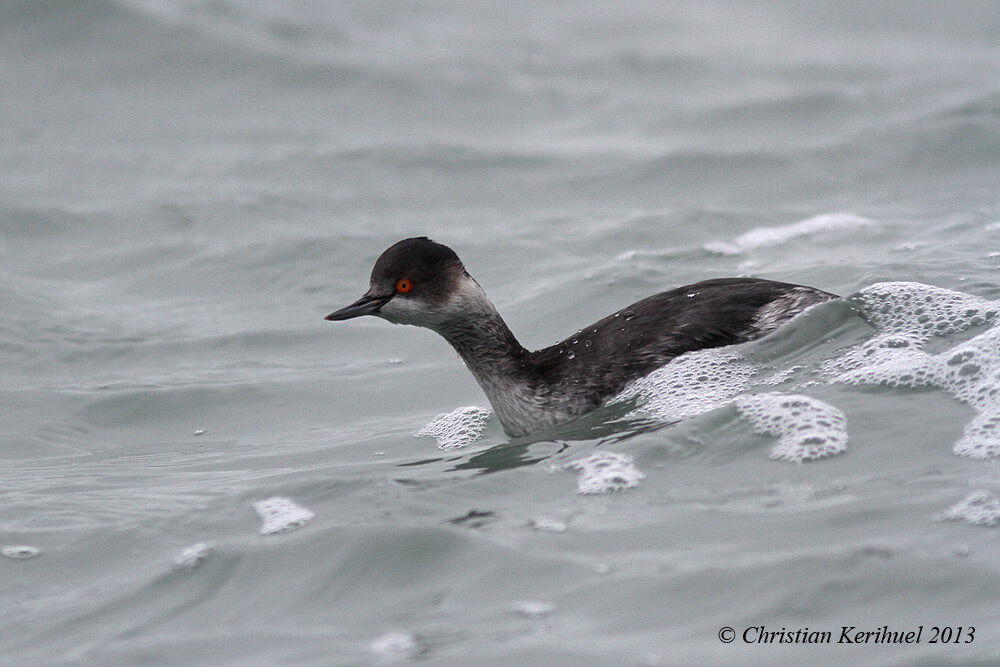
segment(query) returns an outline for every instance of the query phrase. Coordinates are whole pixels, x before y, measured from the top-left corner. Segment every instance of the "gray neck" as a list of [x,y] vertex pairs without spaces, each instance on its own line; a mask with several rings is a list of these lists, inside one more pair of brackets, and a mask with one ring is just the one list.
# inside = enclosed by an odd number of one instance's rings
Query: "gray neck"
[[548,391],[532,373],[531,355],[517,340],[478,284],[470,278],[457,293],[456,300],[461,305],[452,310],[457,316],[448,317],[436,323],[431,327],[445,338],[460,355],[488,398],[497,417],[509,435],[522,436],[567,419],[567,414],[562,410],[553,408]]
[[495,385],[500,378],[507,378],[508,383],[516,384],[527,381],[526,365],[527,351],[519,343],[498,312],[489,301],[478,302],[474,315],[467,310],[462,318],[456,318],[442,324],[435,329],[453,346],[493,402],[488,385]]
[[582,413],[584,406],[576,395],[559,395],[536,373],[532,355],[519,343],[480,286],[465,273],[454,285],[447,300],[434,306],[429,314],[426,308],[420,311],[421,320],[412,322],[432,329],[444,337],[460,355],[488,398],[497,417],[509,435],[522,436],[565,421]]

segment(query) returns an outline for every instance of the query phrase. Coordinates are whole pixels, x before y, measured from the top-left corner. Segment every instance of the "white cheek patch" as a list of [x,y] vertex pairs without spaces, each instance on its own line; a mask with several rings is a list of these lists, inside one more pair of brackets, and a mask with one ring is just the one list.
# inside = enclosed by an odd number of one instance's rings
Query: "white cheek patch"
[[472,278],[466,278],[455,283],[444,301],[430,301],[415,295],[396,295],[381,308],[377,315],[392,323],[420,326],[440,330],[445,323],[457,317],[464,319],[481,317],[494,311],[481,287]]
[[397,295],[381,307],[376,315],[394,324],[410,324],[420,326],[427,326],[426,321],[429,314],[425,305],[413,298],[404,297]]

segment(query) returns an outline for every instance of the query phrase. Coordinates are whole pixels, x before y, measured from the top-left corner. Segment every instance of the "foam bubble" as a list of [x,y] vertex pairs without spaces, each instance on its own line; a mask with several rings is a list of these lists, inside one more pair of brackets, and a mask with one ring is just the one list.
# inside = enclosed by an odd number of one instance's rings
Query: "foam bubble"
[[965,426],[962,437],[952,447],[956,454],[973,458],[1000,457],[1000,327],[996,326],[939,354],[929,354],[923,348],[934,337],[959,333],[975,326],[1000,324],[1000,301],[992,301],[960,292],[911,282],[893,282],[873,285],[851,296],[850,300],[877,332],[873,338],[824,364],[824,371],[836,382],[855,385],[878,384],[893,387],[911,387],[934,386],[941,388],[976,410],[977,416]]
[[436,439],[440,449],[447,450],[456,449],[470,445],[481,437],[491,410],[476,406],[468,406],[458,408],[449,413],[440,414],[413,435],[417,437],[432,437]]
[[726,255],[733,255],[755,248],[779,245],[799,237],[830,231],[870,226],[874,224],[873,220],[849,213],[839,213],[821,214],[789,225],[774,227],[763,227],[755,228],[737,237],[731,242],[713,242],[703,245],[704,249],[710,252]]
[[631,456],[614,452],[597,452],[589,456],[569,463],[564,467],[579,470],[578,492],[582,494],[599,494],[620,491],[637,486],[646,475],[634,467]]
[[511,609],[513,613],[527,618],[536,619],[542,618],[551,614],[556,610],[556,606],[550,602],[538,601],[523,601],[512,605]]
[[210,554],[214,548],[212,544],[203,542],[191,545],[185,548],[176,555],[173,560],[174,564],[180,569],[187,570],[193,570],[205,560]]
[[793,367],[767,375],[761,375],[761,367],[744,359],[739,351],[728,347],[694,351],[683,354],[667,364],[632,382],[609,402],[618,403],[637,398],[639,405],[629,416],[645,416],[664,421],[676,421],[702,414],[726,405],[740,394],[756,386],[774,386],[788,380],[800,367]]
[[843,452],[847,446],[846,418],[839,409],[808,396],[773,393],[738,396],[734,402],[741,416],[751,422],[755,431],[765,434],[778,436],[779,440],[771,450],[770,459],[799,462],[832,456]]
[[1000,498],[988,491],[981,490],[973,493],[935,518],[939,521],[956,520],[965,522],[971,525],[994,526],[1000,524]]
[[924,241],[919,241],[917,242],[905,242],[897,245],[892,249],[897,252],[910,252],[931,246],[931,243]]
[[995,327],[971,339],[937,355],[911,350],[904,353],[881,355],[886,360],[840,374],[834,380],[848,384],[880,384],[897,387],[937,386],[974,408],[979,414],[966,425],[962,437],[953,445],[953,451],[959,455],[980,459],[1000,456],[1000,327]]
[[742,252],[742,248],[735,243],[720,241],[716,241],[703,244],[703,249],[713,254],[726,255],[737,255]]
[[534,529],[545,532],[563,532],[567,530],[567,524],[561,520],[550,517],[537,517],[532,519],[530,524]]
[[8,545],[0,548],[0,555],[10,559],[19,560],[25,560],[39,556],[41,552],[38,548],[27,545]]
[[615,403],[638,398],[642,403],[632,414],[646,415],[659,420],[674,421],[704,413],[726,404],[731,398],[749,387],[752,379],[758,370],[756,366],[744,360],[739,353],[727,348],[716,348],[685,353],[647,375],[632,382],[613,399]]
[[931,336],[953,334],[981,324],[997,322],[1000,311],[1000,303],[953,290],[912,282],[887,282],[871,285],[848,298],[848,302],[857,307],[868,322],[882,334],[903,334],[910,340],[924,341]]
[[1000,417],[995,409],[988,414],[979,414],[975,417],[964,427],[962,436],[953,444],[953,452],[961,456],[977,459],[985,459],[1000,456]]
[[377,656],[388,661],[404,660],[417,657],[425,650],[413,633],[402,631],[390,631],[369,642],[369,650]]
[[253,507],[263,521],[259,532],[263,535],[267,535],[294,530],[303,527],[315,516],[314,512],[301,507],[286,497],[273,497],[253,503]]
[[[827,377],[833,377],[834,381],[839,381],[837,377],[847,372],[877,365],[883,365],[904,369],[908,367],[919,366],[926,355],[920,349],[927,339],[917,333],[889,333],[875,336],[862,344],[842,352],[838,356],[823,363],[822,370]],[[925,378],[921,377],[916,380],[925,384]]]
[[842,452],[847,445],[846,418],[838,409],[806,396],[775,393],[742,394],[754,386],[771,386],[786,381],[796,369],[785,369],[770,376],[758,377],[761,368],[743,359],[739,352],[727,347],[685,353],[670,363],[631,383],[615,398],[615,402],[635,398],[643,403],[631,414],[646,415],[659,420],[674,421],[705,413],[733,402],[743,417],[749,420],[758,431],[779,436],[779,441],[772,450],[771,458],[796,462],[829,456]]

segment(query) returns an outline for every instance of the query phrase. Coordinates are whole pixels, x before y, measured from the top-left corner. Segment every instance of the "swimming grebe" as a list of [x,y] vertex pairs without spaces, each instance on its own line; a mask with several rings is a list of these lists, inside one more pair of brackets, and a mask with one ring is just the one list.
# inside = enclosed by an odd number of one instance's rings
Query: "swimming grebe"
[[685,352],[745,342],[765,336],[811,305],[838,297],[815,288],[753,278],[729,278],[708,280],[647,297],[586,327],[570,338],[533,353],[521,346],[479,284],[468,274],[454,250],[423,237],[402,240],[383,252],[373,267],[368,291],[356,302],[325,317],[329,320],[343,320],[371,314],[393,323],[423,326],[440,334],[455,348],[484,391],[506,433],[512,436],[523,436],[583,415],[618,393],[629,382],[643,376]]

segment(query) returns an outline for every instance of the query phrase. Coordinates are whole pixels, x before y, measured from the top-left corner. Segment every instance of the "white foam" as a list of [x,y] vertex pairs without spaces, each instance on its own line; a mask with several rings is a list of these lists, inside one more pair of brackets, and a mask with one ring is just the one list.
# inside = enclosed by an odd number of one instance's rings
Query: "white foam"
[[632,415],[648,416],[658,420],[674,421],[699,415],[734,402],[742,416],[750,421],[759,432],[779,436],[779,441],[772,450],[771,459],[794,461],[810,460],[841,453],[847,446],[846,418],[837,408],[806,396],[775,393],[743,394],[755,386],[772,386],[785,381],[795,372],[796,368],[784,369],[774,374],[759,377],[760,368],[744,359],[739,352],[730,348],[717,348],[686,353],[668,364],[633,382],[615,398],[614,402],[636,398],[641,402]]
[[637,399],[641,402],[632,415],[648,416],[665,421],[675,421],[707,412],[726,404],[734,396],[747,389],[758,370],[756,366],[744,360],[739,353],[727,347],[689,352],[678,357],[666,365],[631,383],[613,399],[614,403]]
[[[976,409],[977,415],[965,427],[962,437],[954,444],[953,451],[959,455],[982,459],[1000,456],[1000,326],[1000,303],[957,291],[911,282],[892,282],[873,285],[851,296],[849,300],[876,330],[876,335],[865,343],[846,351],[824,365],[824,371],[836,382],[855,385],[878,384],[893,387],[937,386]],[[954,334],[981,325],[995,325],[979,335],[938,354],[930,354],[923,349],[932,338]]]
[[425,650],[416,637],[410,632],[402,631],[390,631],[369,642],[369,650],[377,656],[388,661],[394,661],[410,659],[418,656]]
[[836,381],[840,381],[839,376],[847,372],[883,364],[891,364],[903,369],[920,363],[926,355],[921,349],[927,338],[917,333],[888,333],[875,336],[862,344],[841,352],[838,356],[823,363],[822,368],[825,375]]
[[8,545],[0,548],[0,555],[10,559],[19,560],[25,560],[39,556],[41,552],[38,548],[27,545]]
[[874,355],[875,363],[842,373],[836,377],[836,381],[854,385],[879,384],[896,387],[937,386],[974,408],[979,414],[966,425],[962,437],[953,445],[953,451],[958,455],[982,459],[1000,456],[1000,327],[995,327],[942,353],[935,355],[912,349],[890,351],[888,354]]
[[440,449],[447,450],[455,449],[467,446],[480,439],[491,411],[478,406],[467,406],[458,408],[449,413],[439,414],[430,422],[415,433],[415,437],[432,437],[436,439]]
[[795,238],[831,231],[870,226],[875,224],[873,220],[849,213],[840,212],[836,213],[822,214],[784,226],[754,228],[736,238],[731,242],[713,242],[703,245],[704,249],[710,252],[726,255],[734,255],[752,249],[783,244]]
[[579,470],[578,492],[582,494],[600,494],[625,490],[636,486],[646,476],[633,465],[632,458],[625,454],[614,452],[597,452],[589,456],[569,463],[564,467]]
[[550,602],[540,601],[524,601],[513,604],[511,608],[512,612],[516,614],[527,618],[536,619],[542,618],[551,614],[556,610],[556,606]]
[[843,452],[847,446],[846,418],[840,410],[816,399],[806,396],[774,393],[737,396],[734,402],[741,416],[750,421],[756,431],[760,433],[778,436],[779,440],[771,450],[770,459],[799,462],[832,456]]
[[988,300],[961,292],[914,282],[888,282],[871,285],[851,296],[848,301],[860,310],[866,320],[882,334],[903,334],[911,339],[923,341],[935,335],[953,334],[981,324],[997,322],[1000,311],[1000,302]]
[[212,544],[201,542],[189,546],[185,548],[176,555],[173,560],[174,564],[180,569],[187,570],[192,570],[205,561],[214,548]]
[[962,436],[953,444],[953,452],[961,456],[978,459],[985,459],[1000,456],[1000,416],[994,406],[989,414],[980,413],[975,417],[964,427]]
[[532,519],[530,525],[536,530],[544,532],[565,532],[567,529],[567,525],[565,522],[555,518],[549,517],[537,517]]
[[971,525],[994,526],[1000,524],[1000,498],[988,491],[981,490],[973,493],[963,500],[935,518],[939,521],[954,520],[963,521]]
[[715,242],[709,242],[704,244],[703,247],[708,252],[721,255],[739,255],[742,251],[741,247],[734,243],[717,241]]
[[315,516],[314,512],[301,507],[286,497],[273,497],[253,503],[253,507],[263,521],[259,532],[263,535],[267,535],[294,530],[303,527]]

